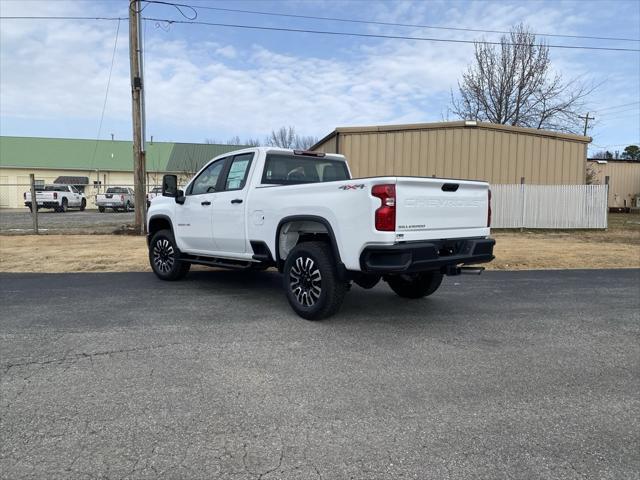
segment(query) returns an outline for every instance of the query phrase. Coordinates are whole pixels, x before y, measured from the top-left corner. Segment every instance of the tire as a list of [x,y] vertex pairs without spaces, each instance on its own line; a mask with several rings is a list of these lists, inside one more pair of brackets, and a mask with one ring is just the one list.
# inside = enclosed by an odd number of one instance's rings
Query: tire
[[86,199],[82,199],[80,207],[80,211],[84,211],[86,208]]
[[105,207],[101,206],[100,207],[99,205],[98,210],[100,213],[104,213],[105,211]]
[[154,234],[149,245],[149,259],[151,267],[158,278],[168,281],[174,281],[182,278],[189,272],[191,264],[178,260],[179,252],[173,236],[170,230],[161,230]]
[[131,210],[131,206],[129,202],[127,202],[124,209],[124,212],[130,212]]
[[438,289],[442,282],[444,275],[437,271],[432,271],[411,275],[403,275],[391,276],[386,279],[391,289],[399,296],[405,298],[416,299],[431,295]]
[[68,206],[68,202],[66,198],[62,198],[61,204],[58,208],[59,213],[63,213],[67,211]]
[[339,278],[336,261],[329,245],[323,242],[304,242],[297,245],[288,255],[283,270],[283,283],[288,301],[294,311],[300,316],[308,320],[320,320],[335,314],[340,308],[347,290],[347,283]]

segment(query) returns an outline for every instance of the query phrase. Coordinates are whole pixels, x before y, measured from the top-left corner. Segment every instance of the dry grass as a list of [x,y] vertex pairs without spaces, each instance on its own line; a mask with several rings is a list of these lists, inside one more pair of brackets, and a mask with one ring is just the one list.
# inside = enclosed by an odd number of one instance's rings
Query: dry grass
[[4,272],[108,272],[149,271],[146,242],[144,237],[109,235],[13,235],[11,236],[0,236],[0,270]]
[[[640,215],[627,215],[619,218],[613,216],[610,231],[542,232],[538,231],[520,232],[495,232],[493,236],[497,242],[495,252],[496,260],[487,265],[488,269],[501,270],[552,269],[599,268],[640,268]],[[0,272],[96,272],[149,271],[146,242],[143,237],[107,235],[24,235],[20,236],[0,236]]]

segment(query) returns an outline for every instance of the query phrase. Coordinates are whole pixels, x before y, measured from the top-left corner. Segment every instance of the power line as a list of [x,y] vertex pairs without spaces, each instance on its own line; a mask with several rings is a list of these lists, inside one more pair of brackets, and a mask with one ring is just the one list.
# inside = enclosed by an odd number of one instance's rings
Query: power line
[[[505,45],[505,43],[495,41],[450,39],[445,39],[433,37],[422,37],[393,35],[371,34],[351,32],[343,32],[320,30],[301,29],[281,27],[272,27],[242,24],[233,24],[212,22],[198,21],[175,20],[147,17],[142,17],[143,20],[169,24],[201,25],[208,26],[273,31],[297,33],[304,33],[324,35],[390,39],[395,39],[419,41],[425,41],[449,43],[470,44]],[[555,45],[547,44],[546,46],[550,48],[556,48],[586,50],[613,51],[617,51],[640,52],[640,49],[608,47],[575,46],[569,45]],[[521,46],[525,46],[524,44],[510,43],[506,43],[506,45]]]
[[102,110],[100,118],[99,126],[97,134],[96,141],[91,161],[91,168],[93,168],[95,157],[97,152],[98,144],[102,128],[104,116],[106,108],[112,73],[115,61],[116,52],[120,27],[120,21],[118,21],[115,37],[114,44],[108,78]]
[[[476,40],[446,39],[431,37],[422,37],[395,35],[371,34],[351,32],[341,32],[322,30],[300,29],[281,27],[271,27],[252,25],[219,23],[189,20],[175,20],[147,17],[143,17],[142,20],[171,24],[186,24],[235,28],[298,33],[304,33],[325,35],[359,37],[364,38],[398,39],[405,40],[468,44],[475,44],[524,46],[523,44],[511,43],[503,43],[494,41]],[[72,16],[1,16],[0,20],[18,20],[22,19],[41,20],[95,20],[116,21],[125,20],[125,17],[94,17]],[[551,48],[604,51],[640,52],[640,49],[612,47],[602,47],[567,45],[548,44],[544,46]],[[174,5],[167,2],[153,2],[170,5]],[[177,4],[181,6],[190,6],[182,4]]]
[[[508,34],[512,32],[501,30],[477,29],[458,27],[450,27],[429,25],[388,22],[346,18],[317,16],[311,15],[288,14],[284,13],[237,9],[218,7],[180,4],[162,1],[150,0],[145,0],[149,3],[168,5],[176,7],[187,7],[196,10],[200,9],[257,15],[294,18],[363,24],[432,29],[484,33],[491,33]],[[545,33],[533,33],[533,35],[539,36],[583,39],[606,40],[636,42],[640,42],[640,39],[613,37],[603,37],[580,35],[559,34]]]
[[604,112],[610,110],[615,110],[620,108],[627,107],[634,105],[640,104],[640,100],[635,102],[631,102],[629,103],[612,106],[607,107],[597,110],[594,111],[598,113]]
[[126,20],[126,17],[99,17],[77,16],[0,16],[0,20],[21,20],[25,19],[32,20],[96,20],[113,21],[117,21]]
[[633,107],[633,106],[629,108],[610,111],[600,114],[598,115],[601,117],[605,117],[613,115],[614,116],[627,112],[635,112],[640,114],[640,107]]

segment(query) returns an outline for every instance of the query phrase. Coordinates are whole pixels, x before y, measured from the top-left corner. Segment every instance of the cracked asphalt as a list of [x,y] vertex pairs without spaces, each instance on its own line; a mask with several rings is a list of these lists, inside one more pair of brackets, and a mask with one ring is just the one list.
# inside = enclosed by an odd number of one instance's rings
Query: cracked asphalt
[[354,286],[338,316],[320,323],[303,321],[289,310],[276,272],[192,272],[184,281],[168,284],[147,273],[82,274],[0,274],[0,389],[0,477],[8,479],[215,479],[625,479],[640,478],[640,270],[592,271],[487,272],[483,275],[448,278],[435,296],[414,302],[398,298],[382,283],[369,292]]

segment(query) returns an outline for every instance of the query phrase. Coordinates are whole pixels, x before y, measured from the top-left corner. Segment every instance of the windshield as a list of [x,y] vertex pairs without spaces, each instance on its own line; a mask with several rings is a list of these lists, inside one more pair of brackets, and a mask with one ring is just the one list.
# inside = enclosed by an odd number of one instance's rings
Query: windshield
[[324,158],[311,158],[307,157],[277,154],[269,154],[266,159],[262,180],[262,184],[292,185],[292,184],[315,183],[348,180],[350,177],[345,161],[331,160]]
[[113,194],[124,194],[128,193],[127,189],[126,188],[118,187],[112,187],[107,189],[106,193]]

